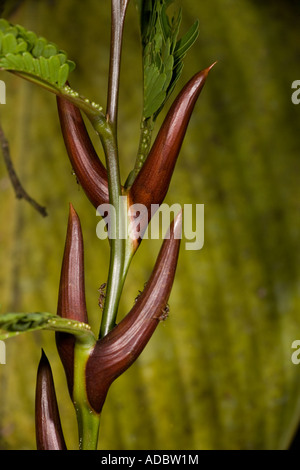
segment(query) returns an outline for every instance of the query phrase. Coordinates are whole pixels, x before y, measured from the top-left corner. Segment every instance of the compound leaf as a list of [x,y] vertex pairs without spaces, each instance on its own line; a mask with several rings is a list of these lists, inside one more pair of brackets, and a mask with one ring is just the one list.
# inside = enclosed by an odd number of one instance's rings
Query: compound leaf
[[[74,70],[76,64],[72,61],[68,60],[66,53],[58,48],[55,44],[49,42],[43,37],[37,37],[35,33],[31,31],[27,31],[23,26],[18,25],[14,26],[6,20],[2,18],[0,21],[0,68],[8,70],[17,73],[20,75],[26,73],[26,78],[37,82],[40,77],[52,87],[59,89],[63,87],[68,79],[70,71]],[[11,54],[15,55],[15,59],[12,58]],[[7,61],[7,54],[10,55]]]
[[21,333],[30,332],[43,329],[69,333],[75,335],[79,340],[84,341],[88,340],[89,341],[94,339],[94,335],[91,330],[89,325],[85,323],[67,319],[45,312],[32,312],[28,313],[8,313],[0,315],[0,339],[3,340],[13,337]]
[[[140,17],[140,21],[143,52],[144,76],[144,108],[143,120],[151,118],[155,120],[172,92],[176,83],[180,76],[183,64],[183,59],[188,50],[194,43],[198,35],[199,24],[197,20],[180,40],[178,38],[182,17],[181,8],[171,19],[167,12],[168,7],[173,3],[173,0],[144,0],[144,2],[138,1],[137,6]],[[157,74],[161,75],[158,81]],[[156,88],[151,85],[155,83]]]

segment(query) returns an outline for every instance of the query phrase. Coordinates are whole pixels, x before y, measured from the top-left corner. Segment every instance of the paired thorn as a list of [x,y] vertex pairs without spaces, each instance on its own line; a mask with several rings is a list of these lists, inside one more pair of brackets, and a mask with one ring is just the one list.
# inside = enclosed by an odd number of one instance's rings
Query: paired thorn
[[[86,363],[86,391],[89,403],[92,409],[98,413],[101,411],[109,386],[120,375],[135,361],[148,342],[160,321],[165,319],[168,313],[167,303],[174,280],[178,257],[182,226],[182,213],[180,212],[172,223],[167,237],[164,241],[151,276],[131,310],[119,324],[109,333],[97,341]],[[65,318],[75,319],[84,323],[88,323],[85,299],[83,255],[83,244],[79,218],[71,204],[61,275],[57,314]],[[70,334],[56,333],[57,346],[65,371],[71,399],[73,395],[74,375],[74,356],[75,338]],[[102,295],[105,288],[105,283],[98,288]]]

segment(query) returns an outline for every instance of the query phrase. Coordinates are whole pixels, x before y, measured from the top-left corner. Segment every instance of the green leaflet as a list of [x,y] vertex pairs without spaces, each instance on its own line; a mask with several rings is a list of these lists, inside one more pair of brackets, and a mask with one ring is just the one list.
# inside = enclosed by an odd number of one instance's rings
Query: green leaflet
[[192,26],[188,32],[179,40],[177,41],[176,46],[174,52],[175,61],[180,61],[178,60],[183,59],[188,50],[193,45],[197,38],[198,37],[199,21],[197,20]]
[[69,66],[66,62],[65,64],[61,65],[58,71],[58,86],[61,87],[66,83],[69,73]]
[[10,53],[9,52],[6,56],[5,60],[8,68],[10,67],[19,68],[24,68],[25,66],[23,58],[21,55],[17,55]]
[[194,43],[197,38],[199,25],[197,20],[182,38],[178,39],[179,32],[182,16],[181,10],[174,16],[170,18],[167,13],[167,9],[173,2],[173,0],[145,0],[143,1],[136,1],[137,8],[140,15],[141,32],[143,51],[144,77],[144,98],[143,119],[151,118],[155,120],[172,92],[181,74],[183,66],[183,60],[188,50]]
[[45,82],[58,88],[63,88],[68,78],[69,74],[75,67],[75,63],[69,60],[65,52],[58,49],[56,45],[48,41],[42,37],[37,37],[35,33],[28,31],[23,27],[19,25],[12,26],[7,20],[2,18],[0,21],[0,67],[7,70],[15,72],[28,74],[35,80]]
[[5,55],[8,53],[13,53],[16,51],[17,45],[17,40],[15,36],[12,34],[11,33],[3,35],[2,42],[2,54]]
[[165,88],[166,78],[166,73],[160,73],[157,67],[154,65],[149,67],[148,66],[146,79],[144,87],[144,97],[145,101],[144,110],[144,116],[148,117],[154,114],[159,107],[163,104],[166,94]]
[[[61,69],[61,65],[60,58],[56,55],[54,55],[49,58],[49,68],[50,78],[52,82],[58,83],[59,73],[60,67]],[[67,78],[66,78],[62,85],[60,86],[63,86]],[[69,67],[68,69],[68,74],[69,72]]]
[[47,81],[49,80],[50,82],[50,75],[49,62],[45,57],[41,56],[39,60],[40,65],[41,69],[41,78],[45,79]]
[[0,339],[4,340],[17,335],[21,333],[30,332],[42,329],[53,330],[53,331],[70,333],[76,336],[80,341],[90,341],[94,339],[94,336],[88,324],[63,318],[59,316],[44,312],[33,312],[31,313],[8,313],[0,315]]
[[32,55],[37,58],[38,57],[42,55],[45,47],[47,43],[47,41],[45,38],[41,37],[42,38],[38,38],[32,50]]
[[33,73],[34,73],[35,70],[34,65],[34,60],[32,56],[29,52],[24,52],[22,55],[23,60],[24,64],[24,68],[26,72]]
[[46,58],[50,58],[56,54],[57,54],[57,48],[52,44],[47,44],[43,51],[43,56]]

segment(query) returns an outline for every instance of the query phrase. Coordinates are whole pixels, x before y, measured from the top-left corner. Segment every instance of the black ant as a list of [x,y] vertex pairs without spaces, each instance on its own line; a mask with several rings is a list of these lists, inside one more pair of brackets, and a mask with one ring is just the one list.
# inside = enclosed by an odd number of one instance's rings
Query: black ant
[[[143,291],[138,290],[138,294],[135,298],[135,303],[136,303]],[[144,284],[144,289],[146,287],[147,283],[146,281]]]
[[99,292],[99,296],[98,303],[99,307],[103,310],[104,306],[105,298],[106,283],[102,283],[98,290]]
[[165,321],[169,315],[169,313],[170,309],[168,304],[167,303],[165,307],[161,312],[163,313],[157,317],[159,320],[160,321]]

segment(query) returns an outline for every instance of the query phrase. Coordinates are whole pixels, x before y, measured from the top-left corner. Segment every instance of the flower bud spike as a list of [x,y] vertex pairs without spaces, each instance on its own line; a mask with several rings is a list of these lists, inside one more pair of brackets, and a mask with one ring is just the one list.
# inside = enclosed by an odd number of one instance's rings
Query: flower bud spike
[[180,245],[182,218],[181,211],[172,223],[169,231],[164,241],[151,276],[142,293],[129,313],[118,325],[105,336],[98,340],[87,362],[86,371],[86,383],[87,395],[90,405],[97,413],[101,412],[109,387],[114,380],[130,367],[140,354],[150,339],[160,321],[164,319],[164,313],[174,280]]
[[62,132],[65,144],[72,167],[78,180],[90,201],[96,208],[100,205],[109,202],[109,195],[106,169],[100,160],[94,148],[89,136],[83,119],[80,110],[68,100],[61,97],[57,96],[57,104]]
[[43,350],[42,351],[42,355],[38,367],[36,387],[35,409],[36,431],[36,436],[37,450],[66,450],[66,446],[62,430],[55,390],[51,368],[48,360]]
[[[71,203],[70,206],[69,216],[66,240],[61,272],[57,311],[57,315],[81,322],[88,323],[85,295],[84,276],[84,262],[83,241],[81,227],[79,218]],[[56,333],[56,342],[59,354],[65,369],[70,394],[72,397],[73,383],[74,347],[74,336],[64,333]]]
[[173,172],[190,119],[194,107],[207,78],[209,72],[213,65],[201,71],[192,77],[179,94],[173,103],[160,129],[153,145],[146,160],[131,187],[129,191],[130,204],[142,204],[146,206],[148,211],[148,220],[141,220],[141,238],[152,216],[151,209],[152,204],[162,204],[168,190]]

